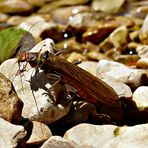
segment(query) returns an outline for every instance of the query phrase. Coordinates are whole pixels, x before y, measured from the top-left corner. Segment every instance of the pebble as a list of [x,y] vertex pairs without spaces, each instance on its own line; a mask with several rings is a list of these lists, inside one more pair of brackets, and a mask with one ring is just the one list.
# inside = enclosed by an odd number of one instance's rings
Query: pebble
[[136,64],[137,68],[146,69],[148,69],[148,58],[141,58],[143,59],[139,59]]
[[137,107],[141,110],[146,109],[148,108],[148,86],[141,86],[139,87],[135,90],[133,94],[133,98],[132,98],[136,103]]
[[80,124],[70,129],[64,134],[64,138],[71,140],[79,144],[83,147],[91,147],[112,148],[116,147],[119,148],[129,148],[136,147],[141,148],[139,147],[146,148],[147,148],[148,144],[147,138],[148,134],[148,124],[144,124],[128,127],[126,126],[120,127],[113,125],[93,125],[85,123],[81,124]]
[[34,121],[32,121],[30,125],[30,122],[27,122],[27,123],[23,125],[27,131],[27,127],[28,129],[28,133],[29,135],[29,130],[31,126],[30,126],[32,123],[32,130],[30,130],[31,132],[31,134],[29,138],[26,143],[26,144],[31,146],[32,145],[38,145],[42,144],[52,136],[52,134],[50,130],[46,124]]
[[23,103],[17,95],[12,84],[10,80],[8,80],[1,72],[0,74],[0,117],[4,119],[9,122],[13,123],[14,124],[18,124],[19,121],[21,117],[23,105]]
[[140,47],[136,48],[136,52],[137,52],[139,57],[142,58],[148,58],[148,45],[141,45],[143,46],[138,46]]
[[144,20],[143,24],[140,31],[139,37],[141,42],[146,45],[148,44],[148,15],[147,15]]
[[1,118],[0,119],[0,131],[1,135],[0,142],[0,147],[3,148],[3,147],[8,148],[13,148],[17,147],[20,142],[21,144],[21,142],[26,135],[27,134],[26,131],[25,131],[23,126],[15,125],[12,124],[8,122]]
[[63,148],[82,148],[81,145],[82,144],[78,144],[71,140],[63,138],[59,136],[53,136],[47,140],[41,147],[42,148],[60,148],[58,147]]
[[124,65],[124,64],[119,63],[114,61],[105,60],[101,60],[98,62],[97,71],[96,73],[98,77],[102,75],[103,76],[107,75],[108,76],[112,77],[117,80],[121,82],[125,83],[129,85],[131,89],[134,89],[142,85],[146,85],[148,81],[148,76],[147,78],[146,70],[136,69],[134,69]]
[[98,11],[99,12],[100,11],[110,13],[114,13],[118,12],[122,5],[124,4],[125,0],[112,0],[111,4],[109,0],[100,0],[102,1],[97,0],[93,0],[92,5],[93,6],[91,6],[94,11]]

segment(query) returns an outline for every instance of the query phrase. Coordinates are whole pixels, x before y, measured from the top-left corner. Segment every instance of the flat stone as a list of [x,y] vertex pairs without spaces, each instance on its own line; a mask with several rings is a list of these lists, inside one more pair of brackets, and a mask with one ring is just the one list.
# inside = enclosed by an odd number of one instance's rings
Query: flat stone
[[22,1],[14,0],[12,1],[1,1],[0,9],[2,13],[23,13],[27,12],[27,13],[32,11],[33,7],[26,1]]
[[148,44],[148,15],[147,15],[144,20],[143,24],[141,28],[139,37],[141,42],[146,45]]
[[92,3],[92,9],[95,11],[99,11],[111,13],[115,13],[118,12],[118,11],[124,3],[126,1],[124,0],[112,0],[111,4],[110,1],[111,0],[94,0]]
[[[52,136],[52,134],[49,128],[46,124],[34,121],[32,121],[32,127],[33,125],[31,135],[29,139],[27,140],[26,144],[29,145],[37,145],[41,144],[47,140]],[[29,127],[30,123],[27,124],[27,122],[24,126],[26,130],[27,127],[31,128]]]
[[90,8],[89,7],[84,5],[79,5],[81,6],[74,6],[64,7],[58,8],[52,11],[51,14],[55,22],[63,24],[67,24],[67,23],[72,16],[79,13],[90,12]]
[[140,47],[136,48],[136,52],[137,52],[139,57],[142,58],[148,58],[148,45],[141,45],[143,46],[138,46]]
[[147,141],[148,133],[148,124],[140,124],[142,125],[137,125],[132,127],[128,127],[126,131],[120,135],[108,142],[102,147],[104,148],[132,148],[136,147],[139,148],[147,148],[148,144],[148,139]]
[[123,64],[117,62],[106,60],[100,60],[98,63],[97,71],[96,73],[98,77],[99,77],[103,76],[102,77],[106,75],[114,78],[115,79],[120,81],[129,85],[131,89],[134,89],[138,87],[139,86],[143,85],[147,85],[147,79],[148,79],[147,75],[146,70],[136,69],[130,68],[127,66],[126,66]]
[[53,136],[47,140],[41,147],[42,148],[60,148],[58,147],[63,148],[81,148],[81,145],[78,144],[71,140],[66,139],[59,136]]
[[22,113],[23,103],[17,95],[12,84],[10,80],[8,80],[1,72],[0,74],[0,117],[4,119],[9,122],[16,124],[18,124],[19,121]]
[[83,147],[102,147],[108,142],[113,139],[117,136],[125,132],[125,131],[127,127],[125,127],[122,129],[119,128],[119,127],[112,125],[95,125],[84,123],[75,126],[69,130],[64,134],[64,138],[71,140],[79,144]]
[[18,144],[21,143],[21,142],[26,135],[27,134],[26,131],[25,131],[23,126],[15,125],[12,124],[8,122],[1,118],[0,119],[0,131],[1,135],[0,142],[0,147],[10,148],[14,147],[13,148],[17,147]]
[[141,58],[143,59],[139,59],[136,64],[137,67],[140,68],[144,69],[148,69],[148,58]]
[[136,103],[137,107],[142,110],[144,109],[148,109],[148,86],[141,86],[139,87],[135,90],[133,94],[133,98],[132,98]]
[[[22,113],[22,116],[31,120],[39,121],[48,124],[53,122],[61,118],[67,114],[71,106],[71,101],[72,101],[67,94],[65,88],[58,83],[56,86],[51,89],[52,83],[51,85],[51,80],[45,75],[43,71],[39,71],[36,75],[36,69],[32,68],[28,63],[24,72],[19,74],[19,67],[17,61],[17,59],[10,59],[1,64],[0,69],[1,72],[8,78],[12,81],[16,91],[21,100],[23,101],[24,105]],[[66,93],[64,94],[60,96],[61,91]],[[56,99],[56,106],[54,103]]]

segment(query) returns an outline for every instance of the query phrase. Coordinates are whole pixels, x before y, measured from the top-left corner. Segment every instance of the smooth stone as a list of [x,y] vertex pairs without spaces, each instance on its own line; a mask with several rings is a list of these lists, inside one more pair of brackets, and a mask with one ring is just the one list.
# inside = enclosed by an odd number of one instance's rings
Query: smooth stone
[[102,147],[105,148],[116,148],[114,147],[119,148],[147,148],[148,144],[148,139],[147,141],[148,133],[148,124],[146,123],[147,124],[142,124],[131,127],[128,127],[125,132],[124,132],[120,135],[110,141],[109,141]]
[[67,133],[64,134],[64,138],[71,140],[79,144],[83,147],[89,147],[93,148],[98,147],[96,148],[102,147],[108,142],[126,131],[127,127],[125,127],[121,128],[114,125],[95,125],[84,123],[77,125],[65,132]]
[[117,80],[127,84],[129,85],[131,89],[134,89],[140,86],[141,85],[147,85],[148,79],[146,72],[146,70],[137,69],[133,69],[127,66],[126,66],[123,64],[117,62],[106,60],[100,60],[98,63],[97,69],[96,73],[98,77],[104,76],[106,75],[112,77]]
[[137,107],[141,110],[144,109],[148,109],[148,86],[141,86],[139,87],[135,90],[133,94],[133,98],[132,98],[136,103]]
[[99,23],[95,20],[93,15],[91,14],[93,13],[86,12],[84,13],[79,13],[74,15],[70,17],[68,23],[67,22],[68,26],[70,26],[76,29],[76,30],[80,28],[82,28],[82,30],[88,27],[93,26],[97,26],[98,24]]
[[12,84],[10,80],[8,80],[1,72],[0,75],[0,117],[4,119],[9,122],[16,124],[18,124],[19,121],[21,117],[23,105],[23,103],[17,95]]
[[[135,54],[128,54],[129,55],[123,55],[115,56],[114,59],[116,61],[124,64],[129,66],[136,65],[137,60],[138,62],[139,56]],[[131,52],[131,53],[133,52],[131,50]],[[129,52],[129,53],[130,53],[130,52]]]
[[59,136],[53,136],[51,137],[45,142],[44,143],[40,148],[82,148],[81,145],[80,143],[80,145],[71,140],[66,139]]
[[91,6],[94,11],[100,11],[110,13],[114,13],[118,12],[118,11],[122,6],[124,4],[125,0],[112,0],[112,2],[109,1],[111,0],[93,0],[92,5],[93,6]]
[[[22,113],[22,116],[32,121],[37,121],[42,122],[48,124],[53,122],[61,118],[67,114],[71,106],[71,99],[67,94],[67,93],[64,86],[59,83],[52,88],[51,89],[52,84],[50,79],[45,75],[43,71],[39,70],[39,71],[36,75],[36,69],[32,68],[28,63],[25,70],[25,71],[19,74],[20,73],[18,73],[20,69],[17,62],[17,59],[9,59],[1,64],[0,68],[0,72],[1,72],[6,75],[5,76],[11,80],[20,99],[23,101],[24,105]],[[61,95],[61,92],[65,92],[63,93]],[[56,105],[55,103],[56,100]]]
[[[28,145],[37,145],[41,144],[47,140],[52,136],[52,134],[49,128],[46,124],[34,121],[32,121],[32,127],[33,125],[32,129],[31,134],[29,138],[26,143]],[[27,127],[27,125],[29,129],[30,127],[29,128],[30,123],[26,124],[28,123],[24,124],[25,130]]]
[[120,27],[119,27],[112,32],[109,36],[109,39],[110,41],[114,46],[116,48],[119,50],[124,51],[126,47],[127,43],[128,30],[127,30],[126,26],[122,26]]
[[96,71],[98,62],[97,64],[97,62],[89,61],[83,61],[82,63],[78,64],[78,66],[92,74],[92,75],[96,76]]
[[91,0],[76,0],[78,1],[72,0],[69,1],[65,0],[61,0],[59,1],[52,1],[49,3],[48,3],[39,9],[38,13],[48,13],[57,8],[64,6],[69,6],[78,5],[82,5],[87,3]]
[[6,1],[2,1],[0,5],[0,9],[2,13],[24,13],[27,12],[25,13],[31,12],[33,8],[27,1],[24,1],[20,0],[22,1],[15,0],[11,1],[7,0]]
[[141,45],[143,46],[139,46],[136,50],[136,52],[137,52],[139,57],[142,58],[148,58],[148,45]]
[[44,17],[37,15],[36,16],[32,16],[27,18],[22,22],[20,23],[18,27],[23,29],[27,31],[32,34],[35,38],[39,37],[41,33],[45,30],[56,26],[56,24],[52,22],[46,22],[46,19]]
[[148,15],[147,15],[144,20],[143,24],[140,31],[139,37],[141,42],[146,45],[148,44]]
[[117,79],[113,79],[112,77],[103,77],[105,78],[101,78],[101,79],[113,88],[117,94],[119,98],[126,99],[131,99],[132,97],[132,92],[129,86],[121,82],[116,80]]
[[83,55],[79,53],[75,52],[73,52],[68,56],[67,61],[68,61],[73,63],[81,61],[85,61],[87,58]]
[[64,7],[58,8],[52,11],[51,13],[52,17],[55,22],[63,24],[67,24],[67,23],[71,16],[72,16],[79,13],[89,12],[90,10],[91,9],[87,6],[79,5],[81,6],[76,6]]
[[82,37],[82,41],[85,43],[89,41],[90,42],[95,43],[93,44],[98,44],[106,38],[116,27],[115,25],[109,24],[101,24],[96,27],[91,27],[86,30],[87,31],[83,33]]
[[8,15],[4,13],[0,13],[0,22],[5,22],[9,19],[9,15]]
[[13,148],[17,147],[20,142],[21,144],[21,142],[26,135],[27,134],[26,131],[25,131],[23,126],[15,125],[12,124],[8,122],[1,118],[0,119],[0,131],[1,135],[0,142],[0,147],[3,148],[3,147],[8,148]]
[[136,64],[137,68],[148,69],[148,58],[142,58],[138,60]]

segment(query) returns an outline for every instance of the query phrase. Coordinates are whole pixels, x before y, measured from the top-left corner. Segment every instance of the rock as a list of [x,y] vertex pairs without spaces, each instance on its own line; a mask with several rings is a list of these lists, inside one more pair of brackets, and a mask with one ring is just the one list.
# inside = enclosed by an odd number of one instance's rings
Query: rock
[[9,122],[16,124],[18,124],[19,121],[21,116],[23,105],[22,101],[21,101],[17,95],[11,82],[1,73],[0,74],[0,117],[8,121]]
[[55,9],[59,7],[66,6],[78,5],[85,4],[91,0],[76,0],[78,1],[72,0],[68,1],[64,0],[59,0],[61,1],[54,1],[45,5],[42,7],[40,8],[42,9],[39,9],[38,13],[46,13],[50,12],[50,11]]
[[145,70],[135,69],[130,68],[127,66],[126,66],[123,64],[117,62],[106,60],[100,60],[98,63],[97,71],[96,73],[98,77],[105,76],[105,75],[115,78],[115,79],[120,81],[129,85],[131,89],[134,89],[140,86],[141,85],[147,85],[147,80],[148,78]]
[[2,13],[11,13],[11,14],[15,13],[19,14],[17,13],[27,13],[31,12],[33,8],[31,7],[33,6],[29,5],[27,1],[19,0],[21,1],[15,0],[11,1],[7,0],[5,1],[1,1],[0,9]]
[[8,19],[9,17],[10,16],[4,13],[0,13],[0,22],[6,22]]
[[121,82],[116,80],[117,79],[113,79],[112,77],[107,77],[103,78],[100,78],[104,81],[114,89],[120,99],[121,98],[127,99],[128,98],[129,99],[130,98],[131,100],[132,96],[132,92],[129,86]]
[[113,139],[117,136],[123,133],[124,133],[127,128],[128,127],[122,127],[124,128],[120,129],[121,128],[113,125],[90,125],[92,124],[82,123],[84,124],[80,124],[76,126],[75,126],[69,130],[64,134],[64,138],[71,140],[79,144],[83,147],[99,147],[97,148],[102,147],[108,142]]
[[148,69],[148,58],[141,58],[143,59],[139,59],[136,64],[137,68]]
[[21,142],[26,135],[26,131],[25,131],[23,126],[14,125],[8,122],[1,118],[0,119],[0,131],[1,135],[0,142],[0,147],[4,147],[7,148],[13,147],[13,148],[17,147],[20,142],[21,144]]
[[111,4],[109,0],[95,0],[92,2],[92,6],[91,6],[94,11],[100,11],[110,13],[114,13],[118,12],[120,8],[121,8],[125,1],[126,0],[112,0]]
[[[29,138],[26,143],[26,144],[31,146],[32,144],[32,146],[35,145],[39,145],[46,141],[47,140],[52,136],[52,134],[50,130],[47,125],[44,124],[39,122],[33,121],[32,124],[33,128],[32,126],[31,134]],[[29,132],[28,133],[28,135],[30,131],[27,130],[29,130],[30,126],[30,122],[26,122],[28,123],[24,124],[25,129]]]
[[148,139],[147,141],[148,133],[148,124],[140,124],[142,125],[137,125],[132,127],[128,127],[125,132],[124,132],[120,135],[108,142],[102,147],[105,148],[115,148],[113,147],[120,148],[135,148],[133,147],[142,148],[147,148],[148,144]]
[[58,43],[54,46],[56,46],[56,48],[61,49],[67,50],[68,51],[72,51],[70,52],[74,51],[82,53],[81,52],[83,51],[82,46],[81,44],[77,42],[75,38],[72,37],[72,38],[66,40]]
[[140,46],[136,49],[136,53],[137,52],[139,57],[142,58],[148,58],[148,45],[142,45],[144,46]]
[[[133,54],[129,55],[131,54],[127,55],[121,55],[114,57],[114,60],[118,62],[122,63],[126,65],[133,66],[131,65],[136,65],[137,60],[138,62],[139,56],[135,54],[131,55]],[[128,51],[131,53],[132,53],[132,51]]]
[[18,27],[23,29],[27,31],[32,34],[35,38],[39,37],[42,32],[46,29],[48,29],[56,26],[56,24],[52,22],[46,22],[46,19],[44,17],[37,15],[33,16],[27,18],[21,23],[20,23]]
[[96,74],[97,62],[89,61],[83,61],[83,62],[78,65],[78,66],[92,74],[92,75],[96,76]]
[[[6,61],[0,66],[0,72],[2,72],[8,78],[12,81],[16,91],[19,97],[20,97],[24,104],[22,115],[23,117],[27,118],[32,121],[33,120],[42,122],[48,124],[53,122],[61,118],[67,114],[71,106],[71,101],[72,101],[66,93],[66,91],[64,87],[60,84],[59,83],[52,88],[51,89],[52,84],[51,80],[45,75],[43,71],[40,71],[36,73],[35,69],[30,67],[29,63],[27,65],[24,72],[19,74],[18,75],[19,70],[20,70],[18,66],[17,59],[11,59]],[[56,99],[56,103],[55,105],[55,101]]]
[[98,24],[99,23],[95,20],[93,15],[91,14],[93,13],[84,12],[86,13],[79,13],[74,15],[69,18],[68,25],[69,26],[75,29],[75,30],[79,30],[80,29],[82,30],[87,29],[85,28],[92,26],[90,27],[94,26],[97,26]]
[[124,51],[126,49],[127,43],[128,30],[127,29],[125,26],[120,26],[122,27],[119,27],[112,32],[109,36],[110,43],[111,42],[114,46],[115,48],[121,51]]
[[59,136],[53,136],[47,140],[41,147],[42,148],[60,148],[58,147],[63,148],[81,148],[81,145],[78,144],[71,140],[66,139]]
[[116,26],[108,24],[105,24],[101,25],[101,24],[97,27],[91,27],[86,30],[86,32],[84,32],[82,37],[82,41],[85,43],[89,41],[95,44],[97,44],[104,40],[116,27]]
[[148,109],[148,86],[141,86],[139,87],[135,90],[133,94],[133,98],[132,98],[136,103],[136,104],[140,111],[141,110]]
[[84,5],[79,5],[81,6],[76,6],[64,7],[58,8],[52,11],[51,14],[53,18],[54,21],[58,23],[64,24],[68,24],[67,23],[71,16],[72,16],[79,13],[89,12],[90,10],[90,8],[89,7]]
[[148,24],[148,14],[145,18],[145,19],[141,28],[139,37],[141,42],[144,44],[148,44],[148,26],[147,28]]
[[72,52],[67,59],[67,61],[74,63],[77,62],[81,61],[85,61],[86,59],[87,58],[83,55],[79,53],[73,52]]

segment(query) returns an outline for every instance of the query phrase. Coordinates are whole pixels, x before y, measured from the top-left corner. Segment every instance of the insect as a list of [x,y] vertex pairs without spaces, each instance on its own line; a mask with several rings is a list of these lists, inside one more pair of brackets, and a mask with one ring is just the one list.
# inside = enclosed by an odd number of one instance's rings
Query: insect
[[119,99],[116,93],[110,86],[100,79],[94,76],[88,72],[73,64],[59,57],[52,52],[45,50],[41,52],[41,50],[38,52],[25,52],[21,54],[18,58],[18,62],[22,62],[25,61],[29,62],[32,67],[36,67],[36,66],[40,68],[50,77],[51,75],[55,75],[62,82],[71,86],[76,90],[77,90],[77,94],[82,98],[92,103],[96,103],[98,102],[102,104],[102,109],[110,115],[111,113],[111,116],[115,116],[115,118],[120,118],[119,113],[121,117],[122,113],[121,104]]

